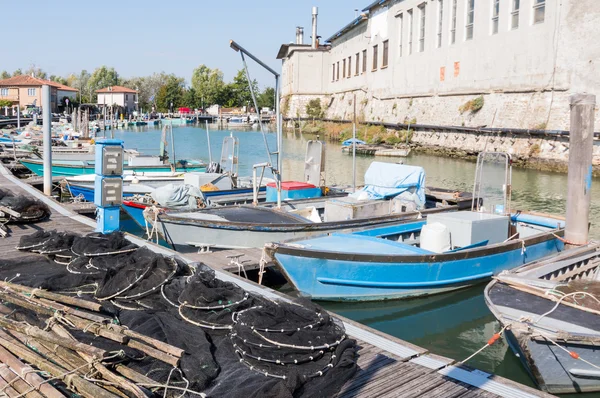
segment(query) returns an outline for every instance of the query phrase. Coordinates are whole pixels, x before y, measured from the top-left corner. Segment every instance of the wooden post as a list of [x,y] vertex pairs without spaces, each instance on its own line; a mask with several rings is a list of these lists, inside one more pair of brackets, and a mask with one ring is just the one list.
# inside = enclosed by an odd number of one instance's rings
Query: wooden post
[[570,97],[571,116],[570,121],[569,158],[568,169],[568,188],[565,239],[571,243],[579,245],[588,243],[589,221],[589,214],[591,195],[592,173],[592,158],[593,144],[595,95],[589,94],[575,94]]
[[52,153],[51,146],[52,148],[51,125],[52,122],[51,117],[51,107],[50,92],[51,94],[50,86],[46,84],[42,86],[43,125],[43,186],[44,194],[51,197],[52,191]]

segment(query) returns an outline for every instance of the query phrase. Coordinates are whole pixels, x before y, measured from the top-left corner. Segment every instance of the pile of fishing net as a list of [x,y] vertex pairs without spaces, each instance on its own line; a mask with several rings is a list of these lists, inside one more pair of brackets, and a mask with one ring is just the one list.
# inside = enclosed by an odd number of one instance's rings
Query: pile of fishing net
[[37,200],[25,195],[16,195],[8,190],[0,188],[0,223],[23,223],[40,221],[46,218],[50,215],[50,210],[47,205]]
[[[201,264],[188,264],[177,258],[160,255],[145,247],[137,247],[118,232],[109,235],[91,234],[84,236],[53,231],[40,231],[21,239],[18,248],[46,255],[33,257],[18,263],[0,263],[0,279],[14,279],[14,282],[102,303],[105,311],[122,326],[185,350],[176,369],[148,355],[140,360],[140,352],[130,352],[130,367],[161,383],[203,392],[212,397],[255,397],[334,396],[356,371],[355,342],[347,338],[342,324],[310,301],[290,301],[274,300],[246,291],[234,283],[217,278],[213,270]],[[169,396],[179,396],[182,392],[169,391]],[[86,344],[94,344],[94,339],[87,340],[82,337]]]

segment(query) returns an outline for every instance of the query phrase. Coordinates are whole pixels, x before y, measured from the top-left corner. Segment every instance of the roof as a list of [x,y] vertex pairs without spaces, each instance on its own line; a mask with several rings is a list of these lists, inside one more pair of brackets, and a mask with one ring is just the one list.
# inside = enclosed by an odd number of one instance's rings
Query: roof
[[296,49],[312,49],[312,45],[310,44],[283,44],[280,48],[277,55],[276,59],[283,59]]
[[365,8],[361,11],[366,12],[367,12],[371,10],[371,9],[388,1],[389,0],[376,0],[370,4]]
[[338,38],[349,31],[362,22],[367,20],[368,18],[367,14],[363,13],[353,20],[347,25],[345,26],[325,41],[327,43],[329,43]]
[[76,92],[80,90],[78,90],[62,84],[55,82],[38,78],[28,75],[19,75],[6,79],[0,80],[0,86],[18,87],[21,86],[37,86],[48,85],[63,91],[72,91]]
[[114,85],[115,86],[111,86],[96,90],[96,93],[137,93],[137,91],[126,87]]

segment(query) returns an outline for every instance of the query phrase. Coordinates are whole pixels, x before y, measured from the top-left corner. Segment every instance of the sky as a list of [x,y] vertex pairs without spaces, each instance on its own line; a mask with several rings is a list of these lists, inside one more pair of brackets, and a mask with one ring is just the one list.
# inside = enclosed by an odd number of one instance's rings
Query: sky
[[[295,26],[304,26],[304,43],[310,43],[312,6],[319,6],[318,33],[324,40],[353,20],[356,9],[363,10],[372,0],[186,0],[168,1],[146,0],[105,0],[101,2],[74,0],[40,0],[20,1],[0,0],[2,15],[2,31],[13,33],[2,41],[3,56],[0,60],[0,70],[12,71],[18,68],[26,69],[32,65],[41,68],[49,74],[65,76],[85,69],[89,72],[102,65],[114,67],[122,77],[144,76],[163,71],[184,77],[189,85],[193,69],[201,64],[223,70],[226,81],[230,81],[242,65],[240,55],[229,47],[229,40],[233,39],[277,71],[281,71],[281,61],[275,58],[281,44],[295,42]],[[260,87],[273,86],[273,78],[258,66],[249,64],[251,76],[258,80]]]

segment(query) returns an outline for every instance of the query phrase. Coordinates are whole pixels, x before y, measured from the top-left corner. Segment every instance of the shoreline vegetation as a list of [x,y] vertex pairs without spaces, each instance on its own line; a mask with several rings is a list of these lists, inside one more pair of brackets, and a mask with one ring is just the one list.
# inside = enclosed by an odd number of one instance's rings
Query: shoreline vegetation
[[[413,152],[438,156],[462,159],[469,161],[475,161],[479,152],[425,144],[414,142],[414,131],[409,129],[400,130],[388,129],[380,125],[357,124],[356,138],[364,141],[370,145],[379,146],[383,149],[392,147],[409,146]],[[287,130],[316,136],[327,141],[341,143],[346,140],[352,138],[352,123],[329,122],[321,121],[297,121],[289,119]],[[540,151],[533,151],[526,157],[513,156],[513,166],[550,172],[568,173],[568,162],[559,160],[542,157]],[[593,177],[600,177],[600,165],[593,165]]]

